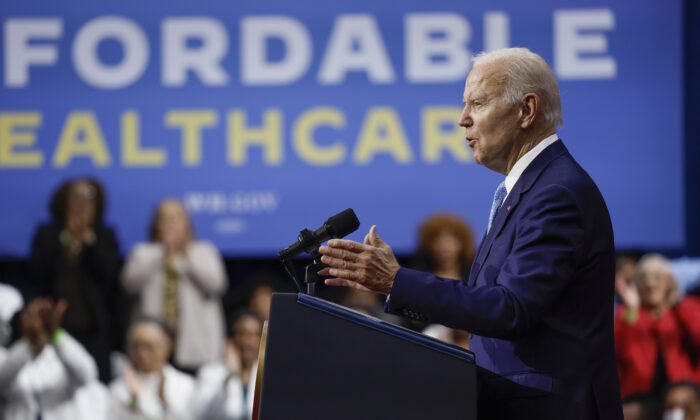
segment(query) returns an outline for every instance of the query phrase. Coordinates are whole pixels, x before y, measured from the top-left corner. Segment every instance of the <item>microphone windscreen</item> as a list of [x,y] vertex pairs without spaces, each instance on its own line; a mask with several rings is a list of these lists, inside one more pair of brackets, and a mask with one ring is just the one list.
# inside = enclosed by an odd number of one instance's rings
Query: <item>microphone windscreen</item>
[[324,224],[331,235],[332,238],[342,238],[353,232],[359,228],[360,222],[352,209],[349,208],[329,218]]

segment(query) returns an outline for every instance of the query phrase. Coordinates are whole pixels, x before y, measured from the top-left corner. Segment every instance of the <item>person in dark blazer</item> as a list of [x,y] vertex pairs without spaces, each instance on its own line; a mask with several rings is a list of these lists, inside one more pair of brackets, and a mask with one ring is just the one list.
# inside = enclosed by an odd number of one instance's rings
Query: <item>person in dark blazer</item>
[[550,68],[540,56],[522,48],[509,48],[478,55],[464,87],[464,108],[458,124],[464,128],[475,162],[506,176],[494,195],[488,229],[477,251],[467,284],[400,267],[390,247],[380,239],[374,225],[362,244],[336,238],[320,249],[323,262],[331,266],[320,273],[331,276],[325,284],[368,289],[388,295],[385,311],[475,333],[470,343],[481,371],[490,373],[481,377],[480,418],[557,419],[622,419],[622,415],[614,349],[613,320],[614,276],[615,265],[613,232],[607,207],[595,183],[573,158],[555,132],[562,121],[558,84]]

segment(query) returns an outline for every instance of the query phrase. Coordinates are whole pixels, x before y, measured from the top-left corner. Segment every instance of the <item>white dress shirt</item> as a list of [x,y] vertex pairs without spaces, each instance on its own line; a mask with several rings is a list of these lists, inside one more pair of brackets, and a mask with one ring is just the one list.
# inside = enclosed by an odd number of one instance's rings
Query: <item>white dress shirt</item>
[[514,165],[506,177],[505,184],[507,194],[503,201],[504,202],[522,174],[530,164],[543,150],[559,139],[556,133],[544,139],[519,159]]

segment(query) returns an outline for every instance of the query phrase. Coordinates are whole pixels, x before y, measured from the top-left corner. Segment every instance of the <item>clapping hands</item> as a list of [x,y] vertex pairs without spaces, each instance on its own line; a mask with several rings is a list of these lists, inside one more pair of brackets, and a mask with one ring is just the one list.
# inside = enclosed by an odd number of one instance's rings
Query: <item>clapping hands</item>
[[32,301],[26,306],[21,315],[21,326],[22,336],[29,342],[33,349],[35,355],[39,353],[59,328],[64,313],[67,308],[67,302],[62,299],[55,303],[50,299],[44,298],[39,298]]

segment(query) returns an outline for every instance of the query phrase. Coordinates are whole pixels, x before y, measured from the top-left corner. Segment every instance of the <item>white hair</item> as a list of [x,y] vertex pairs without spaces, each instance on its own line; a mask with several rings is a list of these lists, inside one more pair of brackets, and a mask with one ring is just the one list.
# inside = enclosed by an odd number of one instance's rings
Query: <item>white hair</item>
[[660,254],[656,253],[650,253],[644,255],[639,261],[637,265],[637,279],[641,278],[641,277],[649,268],[654,267],[658,269],[667,275],[674,276],[674,272],[668,259],[664,256]]
[[555,128],[563,124],[560,93],[557,81],[551,69],[542,57],[526,48],[505,48],[487,52],[480,53],[473,58],[474,65],[503,61],[505,69],[504,91],[503,96],[506,103],[513,105],[520,103],[524,94],[534,93],[540,98],[541,112],[545,122],[552,127]]

